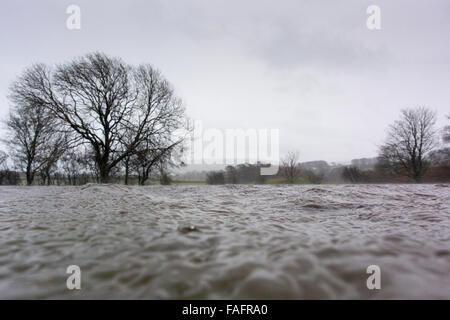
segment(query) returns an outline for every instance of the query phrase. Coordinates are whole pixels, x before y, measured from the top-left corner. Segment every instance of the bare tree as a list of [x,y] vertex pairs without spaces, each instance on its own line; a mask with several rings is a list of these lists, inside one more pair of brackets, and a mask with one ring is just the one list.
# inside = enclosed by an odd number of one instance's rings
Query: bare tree
[[18,172],[9,170],[7,162],[8,156],[5,152],[0,150],[0,185],[16,185],[20,183],[20,177]]
[[65,132],[55,132],[50,136],[49,136],[43,147],[44,162],[40,170],[41,177],[43,182],[41,183],[49,185],[51,184],[51,177],[53,172],[57,169],[57,165],[58,161],[67,150],[71,148],[71,143],[69,140],[69,135]]
[[[124,158],[122,161],[122,166],[124,170],[124,184],[127,185],[129,184],[129,179],[130,173],[135,169],[135,162],[137,149],[132,153],[128,153]],[[122,137],[121,137],[123,145],[127,145],[131,143],[134,138],[134,133],[130,130],[126,131]]]
[[352,165],[350,166],[345,166],[342,170],[342,178],[346,181],[347,181],[353,184],[356,183],[360,183],[364,181],[364,173],[357,167]]
[[127,185],[129,184],[130,168],[132,164],[131,161],[133,154],[129,154],[123,159],[124,173],[124,184]]
[[[66,178],[68,183],[72,185],[76,185],[86,181],[89,176],[90,170],[88,164],[91,161],[89,153],[78,148],[73,148],[66,151],[61,158],[60,165]],[[85,181],[81,181],[82,176]]]
[[[43,65],[36,65],[29,69],[21,80],[18,92],[22,98],[34,104],[38,103],[43,105],[73,130],[79,139],[91,147],[101,183],[108,182],[113,169],[127,157],[132,154],[146,141],[152,141],[161,134],[171,133],[181,126],[184,114],[184,109],[180,100],[175,95],[171,86],[160,73],[149,65],[142,65],[135,67],[126,64],[118,58],[112,58],[100,53],[93,53],[59,66],[53,71]],[[130,135],[132,139],[122,139]]]
[[225,175],[223,171],[211,171],[207,173],[206,182],[207,184],[214,185],[225,184]]
[[431,163],[428,160],[429,153],[436,147],[436,132],[434,128],[436,120],[436,113],[423,107],[413,109],[404,109],[401,113],[401,119],[397,121],[389,127],[388,137],[384,145],[380,146],[380,158],[396,173],[404,174],[419,183]]
[[180,142],[175,142],[169,145],[165,144],[161,142],[155,145],[148,142],[147,141],[144,148],[137,150],[131,160],[134,169],[138,175],[139,184],[144,185],[149,178],[151,173],[158,170],[162,173],[162,172],[166,171],[167,166],[175,166],[175,164],[171,162],[171,157],[174,152],[176,152],[176,148]]
[[56,132],[57,122],[51,113],[41,104],[30,104],[18,93],[19,85],[16,81],[10,88],[11,93],[9,97],[13,105],[9,115],[9,119],[6,121],[7,135],[5,142],[9,147],[10,155],[16,166],[18,168],[26,173],[27,186],[33,183],[36,174],[48,164],[50,156],[49,149],[55,147],[52,143],[55,142],[53,137]]
[[0,150],[0,170],[6,169],[7,165],[7,160],[8,156],[7,155],[4,151]]
[[[444,127],[443,134],[442,138],[444,143],[450,143],[450,125],[448,125]],[[447,115],[447,119],[449,119],[450,121],[450,115]]]
[[225,174],[226,182],[232,184],[237,184],[238,182],[238,174],[237,170],[234,166],[228,165],[225,169]]
[[281,162],[282,163],[281,170],[283,175],[289,183],[294,183],[297,178],[298,178],[300,173],[300,169],[298,165],[299,156],[298,152],[289,151],[286,156]]

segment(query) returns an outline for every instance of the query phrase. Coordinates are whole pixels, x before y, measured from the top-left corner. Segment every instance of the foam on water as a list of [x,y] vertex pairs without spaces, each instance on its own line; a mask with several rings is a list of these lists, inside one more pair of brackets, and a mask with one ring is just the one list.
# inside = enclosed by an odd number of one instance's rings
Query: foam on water
[[[448,185],[391,185],[251,186],[243,185],[217,186],[145,186],[91,185],[77,187],[0,187],[0,298],[107,298],[204,299],[229,298],[246,299],[265,298],[292,299],[315,298],[450,298],[450,189]],[[69,291],[66,287],[66,268],[70,265],[79,265],[82,273],[82,290]],[[368,290],[366,268],[373,264],[381,266],[381,290]]]

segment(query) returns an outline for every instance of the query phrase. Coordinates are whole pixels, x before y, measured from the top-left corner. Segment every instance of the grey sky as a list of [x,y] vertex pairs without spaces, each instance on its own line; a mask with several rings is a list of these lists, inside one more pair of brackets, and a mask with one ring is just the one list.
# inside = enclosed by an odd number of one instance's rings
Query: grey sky
[[[345,161],[354,158],[376,156],[377,145],[383,141],[386,127],[398,117],[400,109],[411,106],[426,105],[437,111],[439,127],[448,122],[444,116],[450,113],[450,0],[395,1],[359,0],[325,1],[321,0],[247,1],[214,0],[154,1],[44,1],[2,0],[0,15],[1,70],[0,81],[0,117],[5,118],[8,109],[7,90],[10,82],[27,66],[34,62],[58,63],[92,51],[101,51],[121,58],[130,63],[148,62],[159,68],[185,100],[189,117],[203,120],[205,127],[224,128],[280,128],[281,154],[290,149],[299,150],[302,161],[323,159],[329,161]],[[82,15],[82,30],[71,31],[66,28],[66,7],[71,4],[80,5]],[[380,6],[382,30],[371,31],[366,28],[366,8],[372,4]]]

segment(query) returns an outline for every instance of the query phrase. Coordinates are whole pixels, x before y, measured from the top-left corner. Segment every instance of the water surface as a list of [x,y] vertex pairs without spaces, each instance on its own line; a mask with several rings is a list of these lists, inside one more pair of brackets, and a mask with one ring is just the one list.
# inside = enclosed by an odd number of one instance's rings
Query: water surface
[[[149,186],[88,185],[77,187],[0,187],[0,298],[79,299],[99,298],[174,299],[297,299],[450,298],[450,185],[335,185],[267,186],[263,185],[191,186]],[[82,273],[81,290],[70,291],[66,287],[66,268],[70,265],[79,265]],[[381,268],[381,290],[368,290],[366,268],[374,264]]]

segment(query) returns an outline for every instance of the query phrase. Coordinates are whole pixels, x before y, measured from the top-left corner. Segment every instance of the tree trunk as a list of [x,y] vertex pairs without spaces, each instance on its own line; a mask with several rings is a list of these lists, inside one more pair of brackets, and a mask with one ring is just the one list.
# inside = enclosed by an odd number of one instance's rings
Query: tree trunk
[[50,186],[51,182],[51,179],[50,170],[47,170],[46,172],[47,182],[47,186]]
[[32,185],[34,178],[33,171],[32,173],[31,166],[27,166],[26,173],[27,184],[28,186]]
[[109,153],[106,149],[103,155],[99,152],[97,153],[96,158],[97,165],[99,173],[99,177],[100,183],[109,183],[109,178],[110,168],[108,165]]
[[106,164],[99,164],[99,182],[102,183],[109,183],[109,171],[110,171]]
[[145,175],[141,176],[141,178],[139,184],[143,186],[148,179],[148,175],[143,174]]
[[147,180],[149,176],[148,172],[143,167],[142,174],[141,176],[140,174],[139,180],[139,184],[143,186]]
[[109,183],[109,177],[108,173],[105,172],[101,172],[100,175],[100,183]]
[[127,157],[125,161],[125,182],[124,180],[125,185],[128,185],[129,171],[129,157]]

